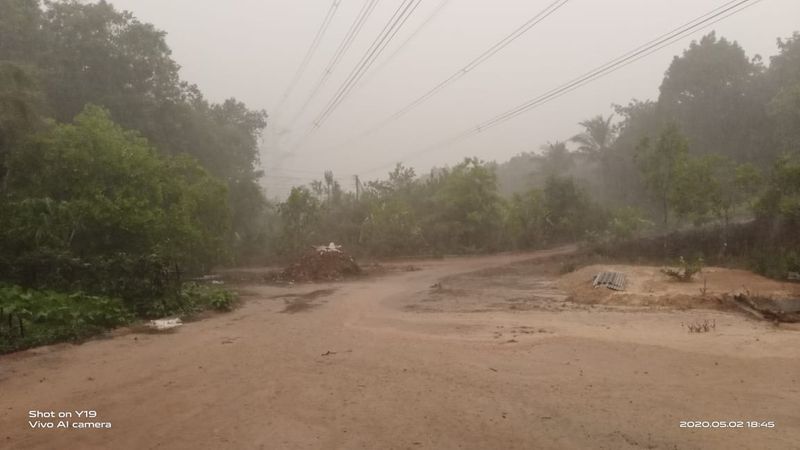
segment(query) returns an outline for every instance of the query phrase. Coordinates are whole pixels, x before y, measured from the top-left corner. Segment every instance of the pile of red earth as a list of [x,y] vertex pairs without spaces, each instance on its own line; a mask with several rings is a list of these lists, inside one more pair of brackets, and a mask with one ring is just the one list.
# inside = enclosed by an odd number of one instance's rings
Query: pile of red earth
[[295,262],[282,271],[280,278],[284,280],[293,281],[330,281],[339,280],[348,276],[353,276],[361,273],[361,269],[353,258],[340,250],[324,250],[316,249],[308,252],[302,256]]

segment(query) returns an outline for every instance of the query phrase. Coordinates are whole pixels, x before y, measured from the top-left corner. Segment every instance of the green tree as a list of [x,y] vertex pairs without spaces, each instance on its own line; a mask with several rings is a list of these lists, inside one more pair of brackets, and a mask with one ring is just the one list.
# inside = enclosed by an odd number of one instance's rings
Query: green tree
[[756,209],[760,217],[776,224],[781,223],[789,229],[796,231],[800,225],[800,162],[785,155],[776,161],[771,173],[766,180],[764,192],[756,203]]
[[682,134],[677,125],[673,123],[664,128],[654,143],[649,137],[642,140],[637,150],[636,162],[642,174],[646,187],[660,207],[664,228],[668,225],[669,212],[671,205],[671,197],[681,170],[684,166],[688,153],[688,141]]
[[580,133],[572,137],[569,141],[579,144],[578,151],[586,155],[591,159],[602,162],[607,156],[606,154],[614,142],[616,135],[616,131],[612,123],[613,115],[609,115],[606,119],[601,114],[590,119],[578,123],[584,130]]
[[662,113],[669,119],[677,122],[691,143],[693,151],[702,154],[716,154],[742,161],[762,161],[769,156],[764,147],[769,138],[768,123],[763,106],[766,100],[757,84],[764,69],[758,58],[749,59],[742,48],[735,42],[718,37],[712,32],[689,46],[681,56],[676,56],[667,71],[661,85],[658,103]]
[[317,244],[317,228],[320,218],[320,202],[307,187],[294,187],[285,201],[278,206],[279,214],[282,220],[283,227],[281,237],[283,253],[290,255],[296,255],[313,244]]
[[771,101],[768,106],[768,110],[775,123],[776,129],[777,137],[782,147],[788,151],[800,148],[800,81],[793,86],[782,88]]
[[0,5],[0,60],[15,61],[26,61],[41,50],[41,34],[42,14],[38,0],[1,0]]
[[748,205],[759,189],[760,177],[758,169],[750,163],[738,164],[727,158],[716,155],[708,155],[698,157],[688,156],[679,167],[674,185],[669,196],[671,206],[680,218],[691,218],[695,224],[700,224],[716,218],[721,227],[723,238],[726,238],[728,227],[738,207]]
[[495,248],[499,242],[502,223],[501,200],[497,191],[496,175],[493,170],[477,158],[468,158],[444,174],[440,188],[435,194],[435,201],[438,212],[434,217],[439,226],[432,240],[439,242],[449,242],[451,247],[462,250],[474,250]]
[[86,103],[99,104],[111,110],[116,118],[126,127],[147,131],[142,125],[161,103],[180,101],[182,93],[178,74],[179,66],[171,58],[171,52],[164,39],[165,33],[135,19],[131,13],[118,11],[110,4],[103,0],[96,3],[86,3],[70,0],[47,2],[43,13],[42,34],[44,44],[38,54],[31,55],[46,74],[44,81],[48,97],[58,120],[67,121],[80,112]]
[[648,137],[657,135],[664,126],[663,119],[659,113],[657,103],[652,101],[643,101],[633,100],[626,105],[615,105],[614,109],[616,114],[620,119],[616,138],[609,151],[610,157],[615,163],[608,167],[608,192],[603,203],[619,207],[634,206],[647,211],[652,205],[640,169],[636,162],[636,155],[642,140]]
[[687,156],[677,166],[674,179],[668,195],[669,205],[681,219],[690,218],[697,226],[711,219],[713,206],[722,200],[721,188],[719,180],[715,175],[715,167],[723,161],[716,154],[696,157]]
[[[60,262],[81,261],[87,264],[74,276],[76,282],[89,275],[84,267],[114,258],[133,259],[154,258],[180,270],[203,270],[223,260],[226,254],[230,215],[226,200],[226,188],[189,157],[168,158],[159,156],[144,138],[115,124],[107,111],[90,105],[70,125],[58,125],[32,138],[24,145],[14,149],[9,157],[8,197],[11,214],[4,217],[0,242],[4,254],[16,259],[11,261],[13,270],[25,270],[23,261],[29,261],[49,274],[64,269]],[[63,255],[48,263],[45,255]],[[123,274],[135,280],[135,273]],[[107,285],[116,280],[106,280]]]
[[599,176],[604,193],[608,193],[611,182],[610,168],[613,162],[611,151],[616,135],[616,130],[612,123],[613,115],[609,115],[607,119],[600,115],[578,123],[583,128],[582,132],[572,137],[570,141],[579,144],[578,152],[592,162],[598,164],[600,173]]
[[515,248],[530,248],[543,244],[546,238],[545,233],[545,220],[547,213],[544,202],[544,197],[542,191],[537,189],[531,189],[524,193],[517,193],[512,196],[507,209],[505,222],[510,241]]
[[565,175],[568,171],[574,167],[575,163],[573,155],[566,146],[565,142],[558,141],[554,142],[549,142],[541,147],[542,152],[540,169],[541,173],[544,177]]
[[572,177],[562,177],[550,176],[547,181],[543,191],[543,201],[547,234],[550,241],[575,241],[585,236],[588,232],[602,230],[605,219],[597,206],[592,203],[586,191],[578,186]]
[[775,135],[779,149],[785,152],[796,152],[800,147],[800,32],[795,32],[789,39],[778,39],[779,53],[771,58],[770,64],[765,77],[771,99],[766,107],[774,126]]
[[410,255],[421,250],[424,244],[421,228],[411,207],[401,196],[385,196],[371,202],[369,212],[361,227],[361,237],[360,242],[364,245],[374,254],[387,256]]
[[0,190],[4,185],[6,170],[6,156],[15,145],[19,145],[23,137],[38,129],[43,123],[44,100],[31,68],[13,63],[0,61]]
[[416,174],[413,168],[408,168],[398,163],[386,180],[370,181],[367,185],[362,199],[368,206],[368,211],[362,222],[359,243],[366,246],[371,253],[381,255],[407,255],[421,251],[425,244],[421,226],[417,217],[419,206],[420,187],[416,179]]
[[599,165],[600,171],[600,176],[604,189],[608,190],[610,174],[609,171],[612,161],[612,156],[610,151],[616,137],[616,130],[614,126],[611,122],[615,116],[610,115],[605,119],[601,114],[590,119],[580,122],[579,125],[584,128],[582,132],[574,136],[569,140],[578,144],[578,152]]
[[198,160],[209,171],[228,185],[229,203],[234,210],[232,226],[240,242],[255,242],[260,234],[254,231],[265,214],[264,198],[258,184],[260,177],[258,151],[260,136],[266,125],[266,112],[250,110],[242,103],[230,98],[220,104],[209,103],[195,86],[180,80],[178,67],[165,40],[165,33],[104,1],[86,3],[74,0],[39,2],[32,0],[7,0],[0,3],[0,59],[14,59],[35,67],[52,114],[57,120],[68,121],[88,103],[100,105],[110,111],[115,121],[127,129],[139,130],[163,155],[187,154]]

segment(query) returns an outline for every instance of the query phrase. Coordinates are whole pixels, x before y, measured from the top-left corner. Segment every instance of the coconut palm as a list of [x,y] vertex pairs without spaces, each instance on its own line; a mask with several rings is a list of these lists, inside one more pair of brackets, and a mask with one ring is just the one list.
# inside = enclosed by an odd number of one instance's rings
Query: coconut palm
[[600,179],[606,190],[609,189],[609,182],[613,178],[610,173],[611,169],[611,149],[617,137],[617,130],[612,124],[613,114],[605,118],[601,114],[581,122],[578,124],[583,127],[584,131],[572,137],[570,141],[578,144],[578,152],[586,157],[587,159],[598,163],[600,171]]
[[579,151],[592,159],[602,161],[616,138],[616,130],[612,124],[613,114],[606,118],[601,115],[598,115],[590,119],[586,120],[579,123],[585,130],[571,138],[570,141],[577,143],[579,145],[578,150]]
[[565,142],[558,141],[554,142],[550,142],[540,147],[543,152],[541,156],[541,170],[545,176],[559,176],[563,175],[571,169],[574,165],[573,155],[566,146]]

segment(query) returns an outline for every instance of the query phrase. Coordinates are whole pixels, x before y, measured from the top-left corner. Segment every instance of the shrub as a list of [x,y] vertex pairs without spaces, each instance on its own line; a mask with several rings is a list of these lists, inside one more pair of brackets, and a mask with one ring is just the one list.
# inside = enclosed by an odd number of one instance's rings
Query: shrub
[[173,302],[164,302],[165,310],[158,311],[157,316],[162,316],[178,314],[183,315],[192,315],[210,309],[221,311],[230,311],[233,307],[236,300],[236,295],[232,292],[224,288],[217,286],[191,282],[184,284],[181,288],[178,298]]
[[704,262],[701,256],[696,257],[694,260],[688,262],[681,256],[678,263],[679,268],[663,268],[662,272],[674,279],[683,282],[687,282],[691,280],[695,274],[699,273],[702,270]]
[[800,252],[794,250],[778,249],[774,249],[762,250],[754,254],[751,258],[750,263],[751,268],[756,272],[767,277],[778,279],[786,279],[790,272],[800,272]]
[[89,295],[82,293],[65,294],[52,291],[30,290],[17,286],[0,286],[0,353],[4,353],[61,341],[81,339],[129,322],[133,317],[119,299]]
[[174,296],[177,289],[169,287],[172,281],[179,281],[182,272],[200,272],[225,259],[230,219],[226,188],[220,180],[215,179],[195,161],[185,156],[161,157],[144,138],[115,124],[106,110],[88,105],[71,125],[56,125],[28,140],[8,155],[7,189],[0,208],[0,278],[29,288],[88,292],[92,294],[123,298],[138,312],[169,294]]

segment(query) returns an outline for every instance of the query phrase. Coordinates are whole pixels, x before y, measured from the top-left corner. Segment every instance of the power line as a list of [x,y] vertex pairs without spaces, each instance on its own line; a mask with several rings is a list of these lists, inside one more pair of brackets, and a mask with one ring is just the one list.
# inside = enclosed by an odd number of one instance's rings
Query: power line
[[361,78],[385,49],[397,33],[421,2],[421,0],[404,0],[395,13],[392,20],[386,25],[381,33],[356,67],[351,73],[351,75],[323,112],[314,120],[314,127],[319,128],[322,124],[333,112],[341,103],[344,99],[352,90]]
[[387,118],[358,135],[345,141],[335,148],[351,143],[370,135],[403,116],[435,95],[489,59],[501,50],[522,36],[566,4],[570,0],[556,0],[540,11],[516,29],[502,39],[491,46],[464,66],[417,98],[404,106]]
[[348,51],[356,37],[377,5],[380,0],[366,0],[355,20],[351,25],[344,39],[340,44],[333,56],[326,66],[322,75],[301,106],[291,119],[288,125],[290,129],[298,119],[305,111],[309,105],[334,71],[344,55]]
[[417,7],[418,7],[422,0],[403,0],[382,30],[350,73],[346,80],[342,83],[336,93],[319,115],[314,119],[312,128],[299,141],[296,146],[300,146],[311,133],[320,127],[350,93],[356,84],[384,50]]
[[340,3],[340,0],[333,0],[331,6],[325,16],[322,23],[317,31],[311,44],[306,52],[302,61],[289,84],[283,94],[278,104],[275,109],[279,111],[289,96],[304,73],[313,55],[319,46],[331,22]]
[[361,86],[368,84],[371,79],[391,62],[421,31],[423,31],[444,8],[451,0],[441,0],[440,2],[426,19],[388,56],[366,77],[360,85]]
[[[568,82],[477,125],[418,151],[404,155],[401,160],[416,156],[453,144],[505,122],[568,93],[586,84],[616,71],[645,57],[697,31],[701,30],[759,3],[764,0],[734,0],[726,3],[721,6],[642,45]],[[374,168],[361,173],[367,174],[393,166],[395,162]]]

